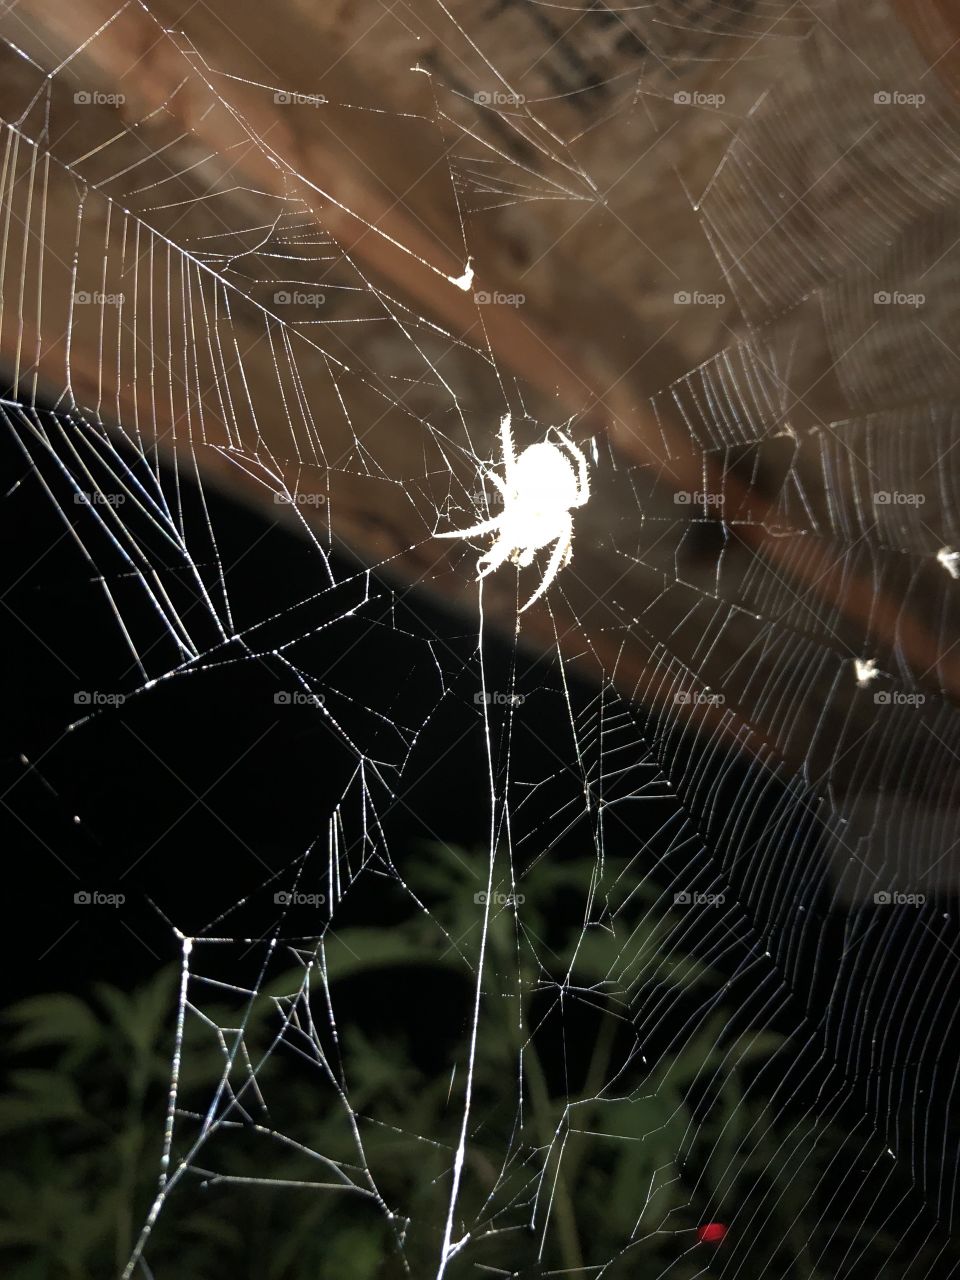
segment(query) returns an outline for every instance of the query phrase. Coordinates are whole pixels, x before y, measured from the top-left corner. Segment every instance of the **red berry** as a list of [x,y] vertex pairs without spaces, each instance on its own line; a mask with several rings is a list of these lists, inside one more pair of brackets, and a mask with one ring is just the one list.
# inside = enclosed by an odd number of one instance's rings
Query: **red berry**
[[717,1222],[711,1222],[702,1226],[697,1229],[697,1234],[698,1240],[702,1243],[718,1243],[723,1240],[727,1232],[727,1228],[724,1224]]

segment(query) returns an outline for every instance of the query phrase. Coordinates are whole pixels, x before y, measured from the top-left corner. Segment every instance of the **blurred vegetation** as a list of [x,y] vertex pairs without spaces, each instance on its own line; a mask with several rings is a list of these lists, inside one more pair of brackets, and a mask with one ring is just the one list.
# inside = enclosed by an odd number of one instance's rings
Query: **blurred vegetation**
[[[920,1251],[901,1265],[880,1204],[861,1211],[838,1197],[829,1171],[866,1143],[807,1113],[780,1115],[764,1095],[762,1067],[782,1044],[770,1031],[731,1032],[734,1010],[723,1005],[724,980],[670,942],[676,923],[635,889],[618,908],[615,926],[582,930],[572,907],[595,871],[592,859],[536,866],[517,919],[507,902],[491,907],[471,1130],[457,1220],[485,1229],[446,1274],[474,1275],[477,1262],[529,1277],[611,1261],[606,1278],[719,1274],[737,1251],[737,1277],[828,1280],[844,1256],[858,1261],[844,1276],[932,1276]],[[148,1246],[148,1276],[205,1280],[251,1275],[259,1280],[382,1280],[435,1273],[461,1116],[463,1068],[482,915],[473,893],[486,879],[485,855],[433,848],[416,854],[404,868],[429,911],[406,910],[385,926],[354,925],[298,950],[312,965],[309,993],[298,996],[304,972],[290,967],[257,987],[256,999],[192,978],[180,1077],[173,1171],[193,1140],[231,1059],[215,1127],[174,1187]],[[98,1280],[121,1273],[155,1195],[171,1066],[178,973],[172,966],[132,993],[97,985],[88,999],[54,993],[23,1001],[6,1012],[8,1067],[0,1115],[6,1157],[0,1177],[0,1269],[12,1280]],[[685,1009],[701,1011],[698,1029],[658,1048],[649,1065],[635,1048],[629,1012],[659,1000],[675,1033]],[[721,1245],[699,1244],[695,1231],[708,1215],[733,1225]],[[391,1223],[370,1194],[367,1169],[384,1201],[401,1216]],[[340,1175],[314,1153],[337,1160],[353,1187],[335,1189]],[[337,1036],[331,1031],[325,982],[337,1015]],[[548,1209],[551,1219],[542,1258],[537,1257]],[[207,957],[194,952],[193,971],[202,975]],[[395,1245],[404,1233],[405,1273]]]

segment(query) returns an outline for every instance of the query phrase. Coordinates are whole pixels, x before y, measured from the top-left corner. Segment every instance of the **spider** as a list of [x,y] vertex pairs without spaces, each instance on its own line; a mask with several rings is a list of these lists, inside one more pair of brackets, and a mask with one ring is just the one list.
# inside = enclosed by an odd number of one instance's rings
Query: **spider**
[[[522,568],[533,564],[535,552],[551,542],[555,543],[545,574],[538,588],[519,612],[524,611],[543,595],[560,571],[572,558],[573,519],[571,509],[585,505],[590,496],[587,460],[579,448],[556,427],[560,445],[546,441],[528,446],[516,457],[511,428],[511,415],[507,412],[500,424],[505,480],[491,470],[485,473],[501,492],[504,508],[500,515],[465,529],[436,534],[441,538],[468,538],[491,532],[498,533],[495,542],[478,560],[478,581],[493,572],[509,559]],[[577,468],[562,450],[561,445],[572,456]]]

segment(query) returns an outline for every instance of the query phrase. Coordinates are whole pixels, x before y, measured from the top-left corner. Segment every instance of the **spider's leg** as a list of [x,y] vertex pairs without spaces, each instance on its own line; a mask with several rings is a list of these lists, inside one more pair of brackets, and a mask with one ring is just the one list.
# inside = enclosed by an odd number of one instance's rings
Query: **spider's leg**
[[484,475],[493,482],[500,492],[505,502],[509,500],[510,490],[508,485],[495,471],[487,471]]
[[501,417],[500,430],[503,455],[503,461],[507,482],[512,485],[513,481],[514,465],[516,460],[512,432],[512,416],[509,411]]
[[462,530],[453,530],[433,534],[438,538],[467,538],[487,533],[492,531],[499,526],[501,517],[496,517]]
[[[477,563],[478,571],[478,580],[489,575],[502,565],[510,556],[514,549],[507,541],[501,538],[497,540],[489,550],[479,558]],[[485,564],[486,568],[480,569],[480,564]]]
[[580,448],[561,431],[555,428],[558,437],[563,445],[569,450],[575,461],[578,469],[578,493],[577,506],[583,505],[589,500],[590,490],[587,460]]
[[553,551],[545,574],[537,590],[522,607],[520,613],[524,612],[544,594],[558,574],[563,560],[567,552],[571,550],[572,532],[572,518],[567,514],[563,531],[558,538]]

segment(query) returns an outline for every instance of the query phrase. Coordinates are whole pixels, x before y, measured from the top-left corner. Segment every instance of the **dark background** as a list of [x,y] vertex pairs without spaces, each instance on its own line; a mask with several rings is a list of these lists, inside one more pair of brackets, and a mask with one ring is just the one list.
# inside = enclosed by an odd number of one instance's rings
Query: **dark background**
[[[263,931],[278,919],[268,899],[290,883],[290,866],[316,841],[326,845],[329,815],[345,795],[343,827],[354,866],[364,854],[356,760],[347,736],[384,767],[365,773],[372,808],[393,857],[420,840],[487,847],[491,806],[474,623],[436,607],[423,595],[371,578],[372,600],[353,621],[341,616],[365,597],[367,574],[341,551],[330,562],[339,586],[331,588],[321,557],[309,542],[208,490],[203,512],[188,478],[179,479],[185,509],[199,543],[209,514],[238,632],[253,626],[247,653],[219,640],[195,585],[173,557],[164,585],[190,628],[209,647],[200,661],[148,688],[97,580],[102,563],[87,562],[76,541],[109,557],[94,519],[37,449],[33,457],[57,498],[53,504],[11,430],[0,431],[0,458],[7,491],[0,512],[3,564],[4,707],[3,806],[9,903],[19,933],[17,966],[4,969],[7,999],[36,990],[77,989],[96,979],[133,985],[179,953],[171,925],[192,933],[281,874],[225,932]],[[511,748],[512,777],[538,781],[555,774],[524,807],[518,830],[538,833],[557,856],[591,849],[589,823],[570,816],[570,794],[580,794],[568,704],[557,673],[488,632],[482,646],[488,687],[536,698],[536,715],[515,718]],[[109,575],[109,589],[150,676],[179,660],[170,637],[127,566]],[[320,687],[339,731],[314,706],[275,703],[275,695],[303,696],[303,688],[271,649],[283,652]],[[123,906],[74,904],[75,892],[124,893]],[[507,713],[502,704],[490,708],[494,752],[500,751]],[[567,675],[572,708],[589,705],[595,693]],[[636,849],[628,821],[619,817],[607,840]],[[126,698],[121,706],[76,704],[82,692]],[[206,583],[215,584],[211,555],[199,565]]]

